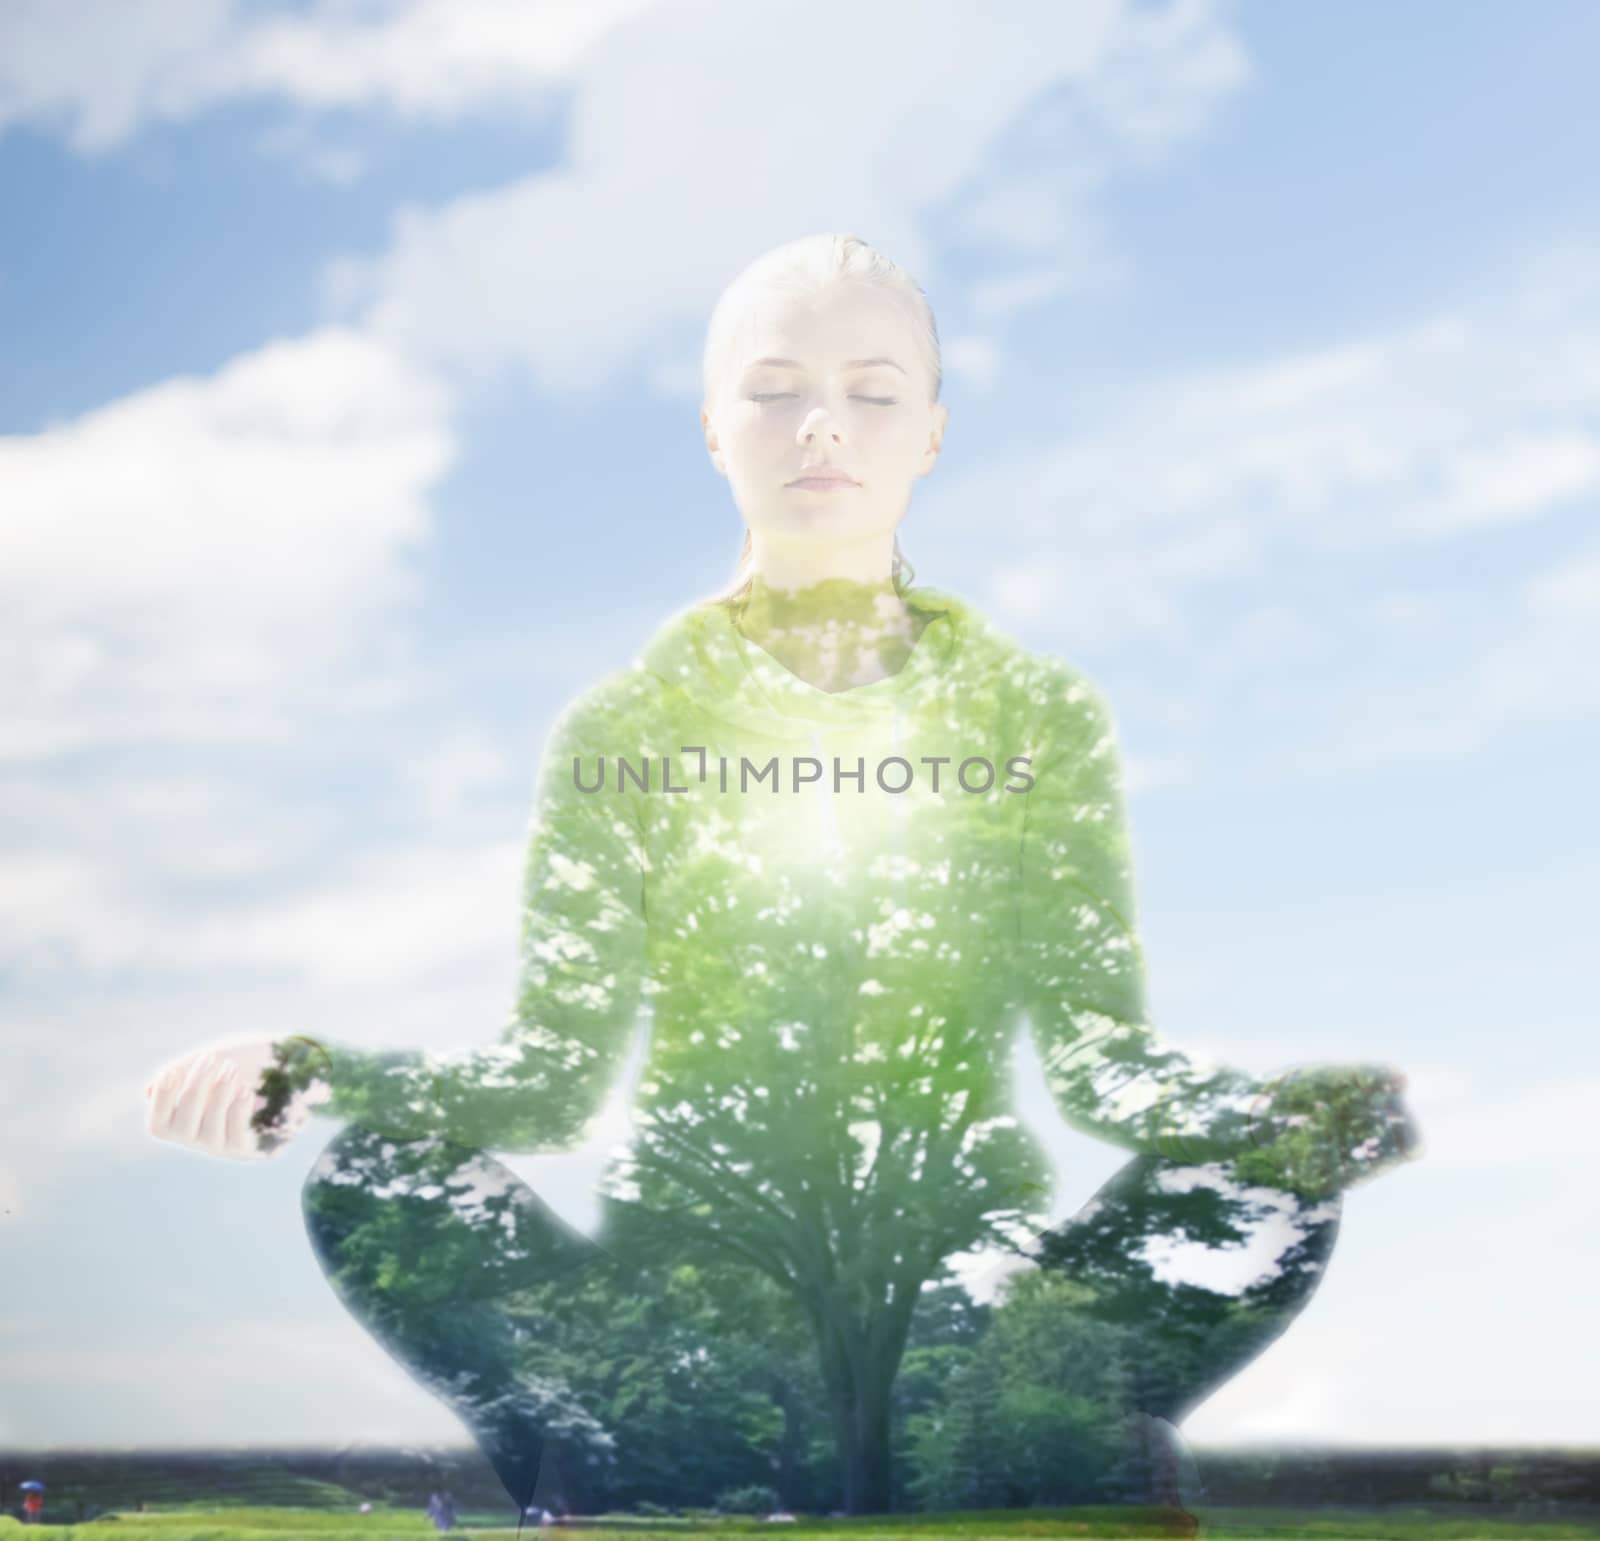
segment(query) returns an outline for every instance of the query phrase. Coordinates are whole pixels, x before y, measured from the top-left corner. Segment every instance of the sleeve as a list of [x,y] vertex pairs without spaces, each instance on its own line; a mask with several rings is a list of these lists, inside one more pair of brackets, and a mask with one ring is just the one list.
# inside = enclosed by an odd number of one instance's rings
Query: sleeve
[[1104,698],[1091,682],[1060,664],[1043,697],[1042,748],[1026,798],[1021,840],[1018,988],[1052,1098],[1069,1125],[1124,1148],[1187,1163],[1228,1160],[1254,1148],[1254,1112],[1266,1086],[1243,1073],[1213,1064],[1162,1039],[1147,1017],[1145,961],[1138,936],[1133,864],[1117,732]]
[[579,702],[559,717],[543,756],[523,871],[518,973],[513,1016],[490,1045],[438,1054],[414,1049],[373,1050],[314,1039],[314,1080],[323,1088],[317,1112],[404,1140],[440,1135],[468,1146],[527,1153],[571,1148],[599,1109],[631,1042],[646,972],[643,839],[633,798],[601,779],[598,788],[584,792],[577,783],[595,781],[594,724],[605,719]]

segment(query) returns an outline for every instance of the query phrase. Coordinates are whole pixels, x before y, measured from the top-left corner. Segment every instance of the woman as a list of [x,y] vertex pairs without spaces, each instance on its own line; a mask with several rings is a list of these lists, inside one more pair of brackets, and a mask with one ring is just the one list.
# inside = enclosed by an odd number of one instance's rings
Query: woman
[[[306,1183],[307,1225],[336,1290],[388,1350],[462,1415],[518,1505],[600,1492],[616,1449],[547,1346],[559,1327],[526,1304],[558,1278],[575,1293],[598,1270],[651,1289],[661,1259],[732,1258],[762,1277],[808,1326],[850,1512],[890,1507],[893,1386],[922,1288],[954,1253],[1007,1241],[1072,1288],[1074,1308],[1119,1346],[1091,1372],[1081,1355],[1046,1373],[1113,1413],[1094,1428],[1062,1424],[1024,1479],[1002,1448],[955,1498],[1178,1501],[1178,1421],[1285,1329],[1314,1289],[1337,1230],[1341,1190],[1415,1148],[1394,1075],[1378,1068],[1308,1070],[1269,1083],[1200,1062],[1158,1038],[1148,1020],[1116,732],[1102,695],[1067,662],[1023,650],[952,593],[912,586],[895,537],[915,481],[935,466],[946,424],[936,326],[921,289],[858,238],[823,235],[780,247],[744,271],[719,301],[707,338],[702,432],[747,527],[735,588],[669,617],[632,666],[601,679],[563,712],[549,740],[527,854],[517,1010],[496,1044],[463,1053],[376,1052],[303,1038],[235,1046],[178,1064],[152,1087],[151,1132],[231,1155],[268,1154],[315,1106],[345,1122]],[[573,1145],[606,1096],[645,1007],[652,1041],[633,1110],[635,1135],[603,1182],[604,1221],[594,1240],[565,1227],[490,1151],[549,1151]],[[1043,1230],[1053,1173],[1010,1109],[1010,1049],[1020,1027],[1031,1029],[1052,1096],[1068,1121],[1130,1151],[1132,1158],[1065,1227]],[[1278,1263],[1241,1294],[1158,1280],[1149,1249],[1183,1238],[1271,1248]]]
[[453,1495],[447,1490],[443,1492],[435,1491],[431,1493],[426,1508],[426,1513],[438,1532],[446,1532],[455,1528],[457,1521]]

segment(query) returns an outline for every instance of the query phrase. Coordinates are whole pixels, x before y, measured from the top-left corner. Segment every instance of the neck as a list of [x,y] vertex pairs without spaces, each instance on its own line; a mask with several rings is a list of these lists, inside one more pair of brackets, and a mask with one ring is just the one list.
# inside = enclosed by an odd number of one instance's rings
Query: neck
[[793,673],[818,688],[830,692],[875,682],[897,673],[909,657],[921,629],[921,618],[908,606],[891,579],[864,581],[835,576],[797,587],[777,586],[758,570],[734,620],[740,632],[776,658]]
[[754,573],[744,607],[747,618],[756,625],[781,628],[845,625],[875,626],[906,613],[907,607],[891,577],[862,582],[848,577],[828,577],[802,584],[775,583],[759,570]]
[[828,579],[840,578],[864,585],[892,582],[895,553],[894,530],[876,530],[851,536],[841,535],[822,544],[756,528],[749,532],[751,570],[772,587],[789,590],[803,590]]

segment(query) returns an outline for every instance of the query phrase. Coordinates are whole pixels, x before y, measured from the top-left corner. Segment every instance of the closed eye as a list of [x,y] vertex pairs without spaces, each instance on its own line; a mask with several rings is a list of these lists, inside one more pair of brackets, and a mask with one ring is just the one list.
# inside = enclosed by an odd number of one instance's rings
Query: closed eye
[[[866,401],[873,404],[884,405],[890,405],[897,404],[898,398],[886,397],[873,397],[853,395],[849,399]],[[761,393],[750,396],[750,400],[763,404],[769,401],[792,396],[796,393]]]

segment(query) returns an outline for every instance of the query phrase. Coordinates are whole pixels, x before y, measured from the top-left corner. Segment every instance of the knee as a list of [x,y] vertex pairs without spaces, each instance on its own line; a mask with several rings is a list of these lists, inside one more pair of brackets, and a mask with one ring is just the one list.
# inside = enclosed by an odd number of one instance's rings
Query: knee
[[420,1148],[425,1142],[405,1142],[350,1122],[337,1130],[312,1164],[302,1185],[303,1195],[330,1184],[346,1186],[361,1182],[385,1182],[405,1169],[402,1153]]
[[[335,1210],[347,1208],[350,1191],[382,1182],[381,1155],[370,1132],[349,1124],[336,1132],[309,1167],[300,1189],[301,1212],[308,1231],[320,1245],[328,1235]],[[340,1205],[337,1195],[346,1195],[346,1202]]]
[[301,1186],[302,1209],[306,1207],[320,1190],[334,1182],[339,1172],[347,1167],[345,1155],[347,1129],[341,1129],[328,1141],[308,1170]]
[[300,1205],[303,1224],[316,1252],[325,1257],[329,1244],[328,1225],[331,1196],[337,1185],[336,1178],[343,1165],[338,1155],[342,1131],[325,1146],[306,1174],[300,1189]]

